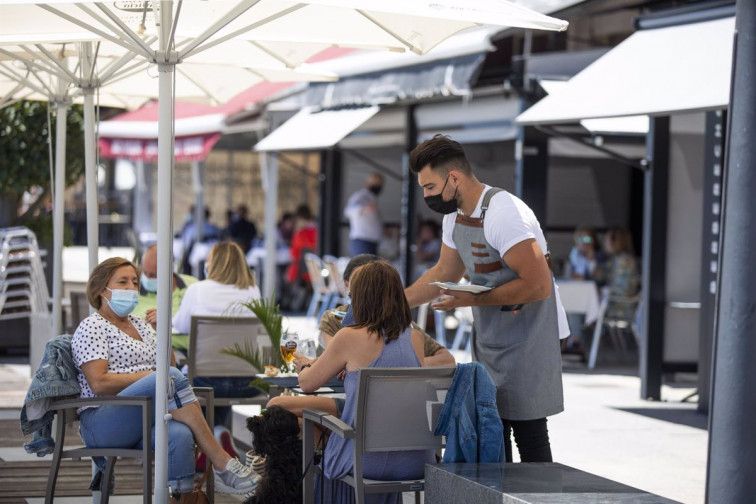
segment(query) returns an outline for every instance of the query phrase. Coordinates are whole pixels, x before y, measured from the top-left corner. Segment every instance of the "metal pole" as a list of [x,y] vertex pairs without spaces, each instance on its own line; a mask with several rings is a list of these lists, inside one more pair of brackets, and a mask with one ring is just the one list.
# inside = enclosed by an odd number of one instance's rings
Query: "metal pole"
[[[68,104],[61,100],[56,103],[57,110],[56,123],[55,184],[54,193],[53,226],[53,289],[52,312],[52,337],[62,333],[62,253],[64,237],[64,203],[65,181],[65,166]],[[61,78],[61,89],[64,82]]]
[[169,358],[171,346],[172,290],[173,271],[172,266],[172,232],[174,143],[173,130],[174,117],[173,112],[174,101],[173,86],[176,59],[169,52],[169,34],[172,24],[172,1],[160,1],[160,51],[157,55],[159,86],[158,175],[158,214],[157,225],[158,239],[157,344],[155,412],[155,469],[154,502],[158,504],[167,503],[169,495],[167,483],[168,449],[168,422],[170,418],[167,407]]
[[752,367],[753,358],[756,353],[756,338],[753,333],[756,322],[756,267],[751,254],[756,238],[756,221],[752,218],[756,205],[753,195],[756,190],[756,172],[752,169],[756,161],[756,144],[752,141],[756,130],[756,83],[753,78],[756,71],[756,3],[750,0],[739,0],[736,5],[736,30],[732,72],[732,91],[729,110],[728,147],[724,186],[719,295],[716,320],[714,360],[706,498],[709,503],[736,502],[752,502],[756,491],[756,480],[753,469],[756,465],[756,398],[753,392],[756,382]]
[[277,263],[276,259],[277,255],[277,229],[276,225],[278,193],[278,162],[276,153],[261,153],[261,160],[265,163],[262,169],[266,171],[267,179],[265,201],[265,243],[266,255],[263,279],[263,295],[269,298],[275,290],[277,277],[276,273]]
[[[87,229],[87,238],[90,274],[99,261],[98,252],[99,248],[98,223],[99,215],[95,135],[94,87],[88,86],[83,88],[84,106],[85,183],[86,197]],[[81,63],[83,76],[89,76],[92,64],[92,42],[82,43]]]
[[414,280],[414,258],[416,251],[415,241],[416,227],[416,180],[409,167],[409,156],[411,152],[417,145],[417,137],[418,133],[414,105],[409,105],[406,110],[406,122],[405,151],[402,157],[402,203],[401,212],[402,218],[400,232],[400,251],[401,273],[404,278],[405,285],[410,285]]

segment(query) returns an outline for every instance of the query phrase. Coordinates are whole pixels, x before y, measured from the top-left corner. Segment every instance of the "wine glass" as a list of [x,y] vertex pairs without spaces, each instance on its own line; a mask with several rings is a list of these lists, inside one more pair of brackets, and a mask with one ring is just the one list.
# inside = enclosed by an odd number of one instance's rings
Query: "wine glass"
[[298,333],[286,333],[281,336],[280,347],[281,354],[284,361],[286,363],[290,373],[294,373],[293,359],[294,361],[294,354],[297,350],[299,341]]

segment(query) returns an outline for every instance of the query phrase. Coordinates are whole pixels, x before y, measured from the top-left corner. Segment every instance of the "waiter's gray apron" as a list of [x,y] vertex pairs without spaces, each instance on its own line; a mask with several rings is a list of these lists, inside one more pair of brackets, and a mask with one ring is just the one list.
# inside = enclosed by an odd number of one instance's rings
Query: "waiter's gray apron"
[[[472,358],[482,363],[490,373],[497,387],[497,405],[501,417],[510,420],[529,420],[543,418],[563,411],[563,395],[561,371],[561,357],[556,302],[553,289],[548,299],[523,305],[516,310],[511,307],[491,306],[472,306],[474,318],[472,342]],[[484,235],[483,222],[490,198],[502,189],[490,188],[484,198],[481,218],[472,218],[457,214],[453,234],[453,240],[472,284],[496,287],[516,278],[517,274],[507,266],[496,249],[489,244]]]

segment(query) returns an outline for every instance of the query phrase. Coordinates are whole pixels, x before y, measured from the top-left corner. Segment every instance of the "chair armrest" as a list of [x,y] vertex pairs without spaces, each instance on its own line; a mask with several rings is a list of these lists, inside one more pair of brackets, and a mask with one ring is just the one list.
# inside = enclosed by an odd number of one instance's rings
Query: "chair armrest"
[[347,439],[353,439],[355,436],[355,432],[354,428],[345,423],[336,417],[319,410],[303,409],[303,422],[310,422],[321,426],[331,431],[340,437]]
[[99,397],[65,399],[55,400],[50,403],[50,410],[59,410],[92,406],[109,405],[123,405],[144,406],[150,404],[152,398],[148,396],[97,396]]

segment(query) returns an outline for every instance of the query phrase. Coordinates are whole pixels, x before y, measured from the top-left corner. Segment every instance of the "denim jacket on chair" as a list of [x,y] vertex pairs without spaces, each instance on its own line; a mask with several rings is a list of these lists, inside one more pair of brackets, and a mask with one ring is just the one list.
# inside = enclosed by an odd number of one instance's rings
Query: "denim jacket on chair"
[[35,453],[41,457],[54,452],[54,441],[52,437],[52,423],[54,416],[53,412],[48,409],[52,399],[73,398],[80,396],[80,387],[78,383],[78,371],[73,360],[71,350],[71,335],[64,334],[51,339],[46,345],[42,360],[33,378],[25,399],[20,418],[22,433],[26,435],[33,434],[32,440],[23,444],[27,453]]
[[496,404],[496,386],[483,365],[477,362],[466,364],[457,365],[451,385],[444,402],[434,434],[447,436],[446,446],[442,462],[447,463],[457,462],[480,463],[488,463],[505,462],[505,453],[503,443],[503,428]]

